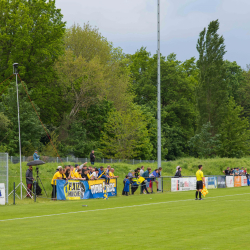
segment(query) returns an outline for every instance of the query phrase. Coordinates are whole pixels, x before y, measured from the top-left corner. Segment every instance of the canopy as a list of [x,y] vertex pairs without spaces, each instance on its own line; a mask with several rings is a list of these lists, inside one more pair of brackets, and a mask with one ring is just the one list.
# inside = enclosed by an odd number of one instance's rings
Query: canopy
[[45,164],[46,163],[40,160],[36,160],[34,161],[29,162],[28,161],[27,166],[33,166]]

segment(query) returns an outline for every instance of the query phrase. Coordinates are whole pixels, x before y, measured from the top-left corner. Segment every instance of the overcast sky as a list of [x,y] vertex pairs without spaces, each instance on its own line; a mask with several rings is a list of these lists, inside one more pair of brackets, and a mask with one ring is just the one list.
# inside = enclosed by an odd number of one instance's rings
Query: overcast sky
[[[224,36],[227,52],[224,58],[231,61],[236,61],[241,67],[246,68],[246,64],[250,64],[250,0],[161,0],[161,53],[165,56],[173,52],[177,55],[177,59],[183,61],[194,56],[198,59],[198,54],[196,50],[196,44],[199,34],[203,28],[208,26],[209,22],[213,20],[219,19],[220,25],[219,33]],[[157,47],[157,0],[56,0],[57,8],[60,8],[68,27],[75,23],[82,25],[88,22],[93,26],[98,27],[103,36],[113,43],[115,47],[121,47],[125,53],[134,54],[141,46],[146,47],[152,54],[156,53]]]

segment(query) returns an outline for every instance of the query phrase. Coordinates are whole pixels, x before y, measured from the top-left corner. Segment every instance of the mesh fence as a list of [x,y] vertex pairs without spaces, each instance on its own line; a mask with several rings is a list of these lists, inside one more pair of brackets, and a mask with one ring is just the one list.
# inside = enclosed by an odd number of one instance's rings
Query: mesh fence
[[[61,163],[61,162],[65,163],[70,162],[81,163],[90,162],[90,158],[89,157],[81,158],[73,157],[69,157],[61,158],[57,157],[41,156],[40,159],[47,163],[52,162]],[[97,163],[102,163],[106,164],[107,163],[117,163],[119,162],[131,164],[149,163],[153,163],[158,161],[152,160],[143,160],[129,159],[131,160],[123,159],[112,159],[96,158],[95,161]],[[10,156],[9,159],[10,163],[11,163],[15,164],[20,162],[20,160],[19,156]],[[22,162],[26,162],[33,161],[33,156],[28,156],[30,157],[24,156],[21,157],[22,161]]]
[[4,183],[5,185],[5,191],[6,203],[8,203],[8,154],[6,153],[0,153],[0,183]]

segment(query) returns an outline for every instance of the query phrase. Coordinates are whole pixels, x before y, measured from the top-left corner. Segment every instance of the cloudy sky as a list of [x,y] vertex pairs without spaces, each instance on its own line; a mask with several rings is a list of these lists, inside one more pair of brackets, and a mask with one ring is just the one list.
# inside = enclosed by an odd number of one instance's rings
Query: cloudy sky
[[[220,25],[219,33],[224,36],[227,52],[224,59],[236,62],[244,68],[246,68],[246,64],[250,64],[250,0],[161,0],[161,53],[165,56],[173,52],[177,55],[177,59],[182,61],[194,56],[198,59],[198,54],[196,50],[196,44],[199,34],[203,28],[208,26],[209,22],[213,20],[219,19]],[[56,0],[57,8],[60,8],[68,27],[75,23],[82,25],[88,22],[93,26],[98,27],[103,36],[113,43],[115,47],[121,47],[125,53],[133,53],[141,47],[146,47],[152,54],[156,53],[157,47],[157,0]]]

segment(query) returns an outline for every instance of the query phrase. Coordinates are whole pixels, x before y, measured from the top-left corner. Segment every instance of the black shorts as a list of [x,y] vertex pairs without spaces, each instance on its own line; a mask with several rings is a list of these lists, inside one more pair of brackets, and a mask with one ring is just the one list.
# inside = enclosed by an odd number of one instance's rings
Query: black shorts
[[196,185],[196,189],[199,190],[203,189],[203,182],[201,181],[197,181]]

